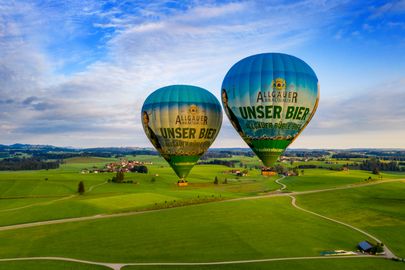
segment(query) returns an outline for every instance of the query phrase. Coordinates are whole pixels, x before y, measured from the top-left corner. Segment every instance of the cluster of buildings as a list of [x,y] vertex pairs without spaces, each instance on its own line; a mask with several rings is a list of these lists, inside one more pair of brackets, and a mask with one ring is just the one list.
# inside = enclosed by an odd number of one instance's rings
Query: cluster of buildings
[[280,156],[279,159],[279,161],[285,163],[293,161],[294,162],[307,162],[315,159],[311,158],[305,157],[292,157],[284,156]]
[[102,169],[95,168],[91,169],[84,168],[81,172],[82,174],[93,173],[117,172],[119,171],[124,172],[130,172],[134,167],[144,165],[149,165],[153,163],[151,162],[147,162],[128,160],[121,160],[117,162],[112,162],[105,165],[106,166]]
[[[261,175],[266,176],[274,176],[279,174],[275,169],[271,168],[267,168],[263,167],[261,170]],[[288,170],[283,173],[279,173],[285,176],[298,176],[298,171],[290,170]]]
[[228,174],[232,174],[236,176],[247,176],[247,170],[242,171],[237,169],[234,169],[226,171],[223,173]]

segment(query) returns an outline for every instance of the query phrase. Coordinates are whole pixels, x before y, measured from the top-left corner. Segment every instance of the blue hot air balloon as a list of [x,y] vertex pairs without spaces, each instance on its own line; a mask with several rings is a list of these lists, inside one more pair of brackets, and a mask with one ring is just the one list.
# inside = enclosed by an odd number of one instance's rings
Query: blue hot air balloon
[[284,151],[297,137],[307,125],[316,111],[319,99],[319,90],[317,76],[310,66],[300,59],[290,55],[278,53],[265,53],[247,57],[241,60],[231,67],[223,80],[221,94],[223,106],[230,121],[239,134],[263,162],[267,166],[271,166]]

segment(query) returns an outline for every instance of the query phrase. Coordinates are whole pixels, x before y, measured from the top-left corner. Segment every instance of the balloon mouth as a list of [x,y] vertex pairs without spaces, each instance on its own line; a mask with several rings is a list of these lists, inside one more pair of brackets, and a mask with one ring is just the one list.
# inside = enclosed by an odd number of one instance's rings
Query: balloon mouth
[[283,153],[288,146],[291,142],[291,140],[270,140],[254,139],[250,141],[249,140],[248,144],[266,167],[270,167],[274,165],[274,164]]
[[171,156],[164,157],[172,168],[176,174],[179,178],[179,181],[187,181],[185,180],[191,170],[200,158],[200,155],[169,155]]

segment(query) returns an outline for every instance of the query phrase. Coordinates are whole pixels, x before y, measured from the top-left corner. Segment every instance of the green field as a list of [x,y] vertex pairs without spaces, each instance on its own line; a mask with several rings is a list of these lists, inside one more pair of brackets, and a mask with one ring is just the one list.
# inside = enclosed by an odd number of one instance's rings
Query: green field
[[[112,158],[69,158],[59,169],[34,171],[0,172],[0,226],[84,216],[148,210],[160,210],[132,215],[0,231],[0,258],[40,256],[53,256],[107,262],[200,262],[317,256],[323,251],[341,249],[355,251],[357,243],[368,238],[362,234],[346,227],[299,210],[293,207],[288,196],[261,198],[253,198],[258,195],[272,194],[281,187],[274,181],[280,177],[263,177],[256,168],[259,164],[257,158],[235,156],[231,159],[242,162],[241,170],[248,166],[248,175],[240,177],[227,173],[231,168],[218,165],[196,165],[189,177],[189,186],[184,188],[176,187],[177,178],[165,161],[157,156],[127,156],[128,159],[150,162],[148,174],[127,173],[125,179],[135,183],[117,184],[108,182],[114,173],[85,174],[79,173],[83,169],[102,168]],[[382,182],[405,177],[400,173],[382,173],[382,179],[368,172],[355,170],[341,171],[322,169],[305,169],[303,175],[283,178],[282,183],[287,185],[286,191],[304,191],[329,189],[351,185],[349,189],[297,195],[297,204],[307,209],[357,226],[378,237],[398,255],[405,257],[405,212],[404,208],[405,182]],[[122,269],[323,269],[402,269],[405,264],[371,257],[322,260],[277,261],[247,264],[207,266],[127,266]],[[0,262],[0,269],[107,269],[99,266],[57,261],[21,261],[17,262]],[[84,181],[86,193],[80,196],[76,193],[78,181]],[[222,201],[250,196],[250,200]],[[216,176],[220,180],[217,186],[212,182]],[[361,186],[374,183],[383,183],[375,185]],[[229,184],[222,183],[226,177]]]
[[386,183],[374,186],[365,187],[361,187],[353,189],[332,191],[327,193],[310,194],[304,195],[298,197],[298,203],[307,209],[332,217],[363,229],[375,235],[385,243],[398,255],[405,257],[405,182],[398,182],[394,183]]
[[[144,161],[153,162],[153,166],[148,164],[149,174],[127,173],[125,180],[132,180],[137,184],[123,184],[107,183],[108,179],[112,177],[113,173],[83,174],[79,172],[85,168],[101,168],[113,159],[89,158],[86,163],[86,158],[75,158],[69,159],[59,169],[53,170],[6,172],[0,172],[0,225],[6,225],[46,220],[109,213],[171,207],[244,196],[250,196],[278,189],[278,185],[273,181],[278,177],[263,177],[258,170],[250,170],[248,176],[240,177],[224,173],[230,169],[224,166],[212,165],[200,165],[195,167],[189,177],[190,185],[186,188],[180,188],[176,186],[177,178],[171,169],[162,158],[155,156],[138,156],[129,158]],[[83,196],[76,196],[78,181],[83,181],[87,190],[92,189]],[[214,186],[213,181],[216,176],[221,184]],[[225,178],[229,179],[227,184],[222,184]],[[153,176],[156,182],[150,182]]]
[[256,269],[261,270],[261,269],[265,270],[269,269],[274,270],[294,270],[298,269],[303,270],[317,270],[321,269],[336,270],[371,270],[390,269],[394,270],[399,269],[403,269],[404,265],[403,263],[382,259],[373,258],[351,258],[347,259],[338,259],[316,260],[305,260],[283,261],[278,261],[244,264],[219,265],[201,266],[163,266],[159,267],[153,266],[127,266],[122,269],[125,270],[159,270],[163,269],[172,270],[245,270]]
[[[343,269],[350,270],[371,270],[390,269],[395,270],[403,269],[403,263],[393,261],[379,258],[344,258],[346,259],[332,258],[334,259],[318,260],[305,260],[283,261],[277,261],[256,263],[240,264],[198,266],[124,266],[122,270],[161,270],[163,269],[172,270],[234,270],[232,269],[241,270],[259,269],[292,270],[296,269],[311,270],[326,269],[331,270],[339,270]],[[3,262],[0,263],[0,270],[41,269],[48,269],[69,270],[73,269],[84,270],[104,270],[111,269],[106,267],[81,263],[64,262],[48,260],[41,261],[25,261]]]
[[[365,238],[361,234],[347,228],[305,213],[293,208],[288,197],[244,201],[220,202],[172,209],[133,216],[45,226],[22,229],[15,231],[0,231],[0,257],[31,256],[62,256],[99,261],[122,262],[207,261],[234,260],[305,256],[319,256],[321,251],[337,249],[354,250],[357,243]],[[301,248],[291,248],[297,245]]]
[[[331,188],[340,186],[344,185],[355,184],[363,184],[378,181],[397,178],[404,177],[403,175],[390,173],[382,173],[379,177],[370,173],[371,172],[356,170],[342,171],[338,171],[322,169],[305,169],[303,175],[298,176],[294,176],[288,177],[282,180],[282,184],[283,183],[287,185],[287,191],[304,191],[309,190]],[[370,176],[372,180],[367,180]]]
[[33,260],[29,261],[20,261],[4,262],[0,262],[0,270],[9,270],[36,269],[41,270],[39,269],[71,270],[73,269],[78,270],[110,270],[107,267],[94,265],[79,263],[60,261],[45,260],[41,261],[37,260]]

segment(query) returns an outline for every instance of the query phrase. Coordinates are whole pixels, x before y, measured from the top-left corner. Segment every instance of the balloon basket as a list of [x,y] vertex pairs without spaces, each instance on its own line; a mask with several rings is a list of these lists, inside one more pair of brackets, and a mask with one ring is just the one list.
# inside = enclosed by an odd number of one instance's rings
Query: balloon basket
[[188,186],[188,182],[183,180],[181,180],[177,182],[177,186],[181,187],[185,187]]

